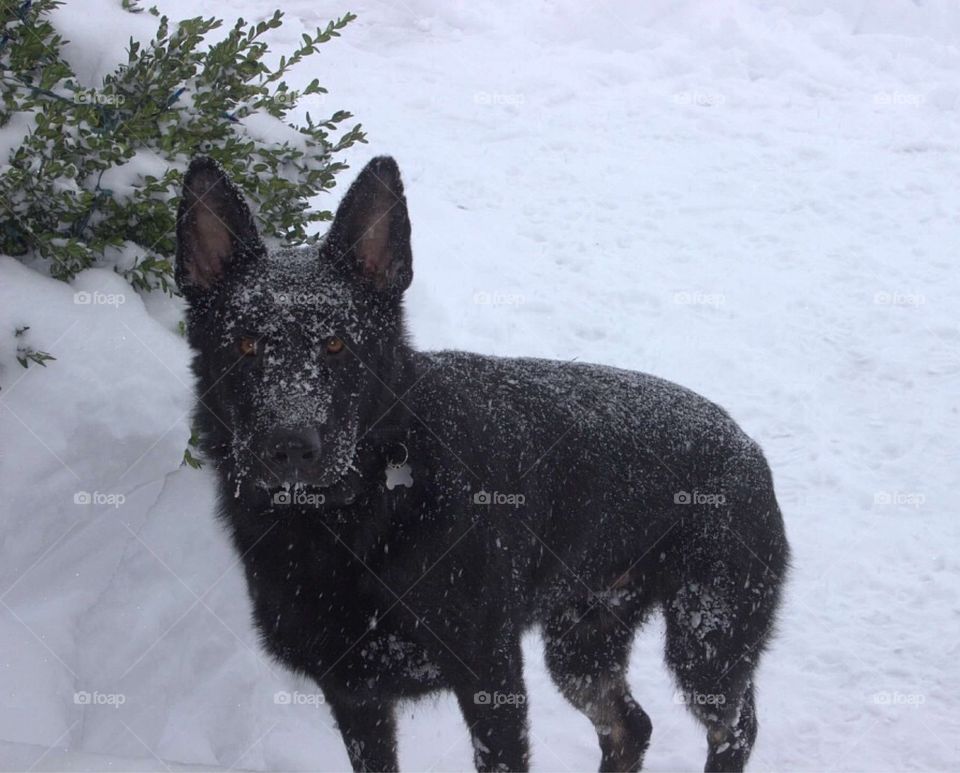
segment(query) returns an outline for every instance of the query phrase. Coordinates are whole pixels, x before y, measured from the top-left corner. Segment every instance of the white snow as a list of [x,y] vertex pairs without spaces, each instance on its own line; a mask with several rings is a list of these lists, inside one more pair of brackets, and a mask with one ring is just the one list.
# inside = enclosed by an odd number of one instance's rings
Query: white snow
[[[415,275],[407,306],[418,346],[591,361],[652,372],[699,391],[727,408],[769,454],[795,557],[780,626],[758,674],[759,737],[751,763],[753,770],[960,770],[960,558],[960,463],[957,252],[960,247],[960,7],[950,1],[672,2],[455,3],[285,0],[286,24],[273,38],[276,58],[329,17],[354,9],[361,18],[288,82],[300,89],[316,76],[331,93],[306,105],[313,115],[346,107],[364,123],[371,144],[355,149],[328,209],[363,162],[388,152],[402,165],[413,224]],[[0,272],[0,770],[166,769],[343,770],[347,756],[318,690],[266,659],[255,640],[239,563],[213,513],[210,472],[179,468],[192,400],[187,347],[176,331],[177,303],[136,294],[113,272],[93,269],[66,286],[4,258]],[[661,665],[662,627],[654,620],[637,640],[629,681],[655,726],[647,770],[701,770],[707,745]],[[591,726],[549,684],[535,633],[525,641],[534,769],[595,770],[600,755]],[[472,745],[452,696],[442,695],[403,709],[399,753],[404,770],[471,768]],[[95,79],[131,34],[143,40],[146,17],[120,14],[112,0],[70,0],[61,15],[85,78]],[[160,0],[171,18],[211,14],[257,21],[274,10],[260,0]],[[16,364],[17,342],[55,355],[46,368]],[[74,504],[83,492],[103,504]]]

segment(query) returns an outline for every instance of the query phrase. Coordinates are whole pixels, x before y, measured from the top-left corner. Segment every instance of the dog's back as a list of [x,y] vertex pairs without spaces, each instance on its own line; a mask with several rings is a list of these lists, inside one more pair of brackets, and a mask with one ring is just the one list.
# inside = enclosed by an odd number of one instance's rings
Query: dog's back
[[[447,496],[476,505],[490,500],[485,514],[495,523],[536,525],[548,533],[561,529],[565,535],[557,550],[589,552],[583,548],[603,539],[608,556],[619,542],[626,556],[638,561],[637,544],[663,535],[667,545],[676,539],[665,532],[682,520],[686,538],[715,545],[732,528],[748,543],[764,537],[751,547],[769,560],[779,574],[784,569],[774,544],[768,552],[764,541],[785,544],[770,474],[760,449],[721,408],[692,391],[651,375],[598,365],[537,359],[488,357],[464,352],[440,352],[421,355],[420,380],[403,400],[423,422],[410,424],[426,445],[438,446],[442,466],[454,469],[458,477]],[[588,556],[579,572],[600,582],[617,578],[593,576]],[[431,437],[433,429],[442,444]]]

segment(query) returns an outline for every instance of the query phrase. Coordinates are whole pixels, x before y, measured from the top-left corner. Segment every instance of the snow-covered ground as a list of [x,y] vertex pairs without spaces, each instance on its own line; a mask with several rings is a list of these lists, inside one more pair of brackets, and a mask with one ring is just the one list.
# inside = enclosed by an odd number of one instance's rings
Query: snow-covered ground
[[[350,6],[361,18],[292,83],[318,78],[331,90],[325,108],[351,108],[367,128],[370,143],[350,153],[354,171],[373,154],[393,153],[404,170],[414,229],[415,277],[407,302],[417,345],[595,361],[653,372],[692,387],[727,407],[769,453],[795,556],[781,626],[759,673],[760,730],[753,770],[960,770],[960,454],[958,322],[960,223],[960,8],[950,0],[735,2],[441,2],[363,0]],[[68,287],[0,257],[0,770],[211,769],[342,770],[348,759],[317,690],[264,658],[253,635],[240,568],[212,514],[210,473],[178,467],[188,433],[188,352],[176,329],[176,307],[158,297],[140,299],[109,271],[88,271]],[[655,724],[647,770],[699,770],[706,756],[704,735],[678,702],[660,657],[662,628],[654,621],[638,638],[629,680]],[[554,771],[594,770],[600,758],[591,727],[550,685],[534,633],[526,641],[534,768]],[[440,696],[402,711],[400,753],[405,770],[464,770],[472,764],[468,736],[452,697]],[[113,0],[69,0],[62,19],[82,67],[94,74],[146,20],[119,13]],[[276,56],[297,44],[300,33],[349,8],[337,2],[286,0],[287,24],[273,37]],[[160,0],[159,7],[176,18],[203,13],[257,20],[273,10],[264,0]],[[27,344],[57,356],[46,368],[18,366],[9,332],[24,324]],[[75,504],[78,492],[97,492],[102,504]]]

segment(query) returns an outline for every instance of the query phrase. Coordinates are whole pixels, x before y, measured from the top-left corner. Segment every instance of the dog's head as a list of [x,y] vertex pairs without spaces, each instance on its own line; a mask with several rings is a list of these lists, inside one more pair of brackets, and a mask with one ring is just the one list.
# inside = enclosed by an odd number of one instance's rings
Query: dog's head
[[274,489],[300,483],[333,491],[364,465],[357,449],[393,403],[407,350],[403,325],[402,294],[412,280],[410,225],[399,170],[391,157],[372,160],[349,189],[320,248],[266,250],[245,200],[218,164],[206,158],[195,159],[186,174],[177,223],[177,282],[189,305],[188,336],[194,351],[204,443],[237,485]]

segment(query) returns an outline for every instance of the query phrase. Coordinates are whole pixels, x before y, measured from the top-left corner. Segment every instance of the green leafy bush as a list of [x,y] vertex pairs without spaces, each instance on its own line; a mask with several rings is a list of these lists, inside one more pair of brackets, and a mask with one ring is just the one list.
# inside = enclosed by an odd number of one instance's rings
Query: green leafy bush
[[[253,203],[263,236],[285,243],[307,243],[310,223],[330,218],[330,212],[309,211],[306,199],[334,186],[334,175],[346,165],[335,160],[338,152],[365,138],[359,126],[340,127],[353,116],[343,110],[316,121],[307,111],[305,126],[291,123],[287,114],[304,99],[321,105],[324,90],[315,79],[301,92],[292,91],[283,79],[291,68],[312,55],[356,17],[349,13],[302,37],[302,45],[273,69],[265,63],[266,33],[281,26],[282,13],[251,26],[240,18],[219,43],[207,44],[204,39],[223,24],[220,19],[196,17],[174,24],[151,9],[158,22],[155,38],[144,46],[130,39],[127,58],[93,90],[82,84],[60,52],[65,42],[49,21],[60,0],[0,0],[0,137],[9,132],[21,140],[0,163],[0,252],[46,267],[54,277],[67,280],[89,266],[112,266],[140,290],[160,288],[173,293],[172,270],[176,201],[188,159],[201,151],[219,160]],[[124,0],[124,9],[141,13],[138,3]]]

